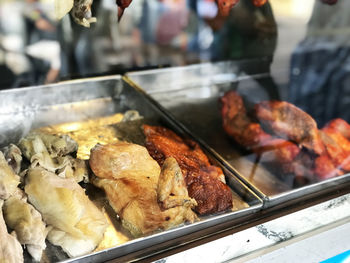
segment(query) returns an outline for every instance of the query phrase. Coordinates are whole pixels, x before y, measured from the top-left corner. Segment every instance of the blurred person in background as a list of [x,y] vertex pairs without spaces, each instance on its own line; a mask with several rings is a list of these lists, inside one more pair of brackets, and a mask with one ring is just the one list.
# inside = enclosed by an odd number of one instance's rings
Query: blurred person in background
[[342,0],[333,5],[328,5],[321,2],[323,1],[315,1],[313,11],[309,21],[306,35],[304,39],[293,52],[291,60],[289,92],[289,100],[293,103],[307,112],[315,119],[320,127],[327,123],[331,119],[340,117],[350,122],[350,113],[349,109],[350,99],[350,17],[349,13],[350,7],[350,1]]
[[[215,0],[190,0],[191,6],[197,13],[200,18],[206,23],[207,27],[202,25],[198,32],[198,47],[205,48],[208,58],[212,61],[254,59],[258,61],[256,65],[260,67],[260,71],[264,73],[270,73],[270,69],[277,43],[277,26],[270,3],[268,2],[260,7],[256,7],[251,0],[242,0],[232,9],[227,17],[220,15]],[[280,91],[271,76],[265,78],[256,80],[266,92],[268,99],[280,99]]]
[[61,64],[60,54],[61,50],[57,37],[57,29],[55,21],[50,18],[49,12],[41,2],[37,0],[26,0],[26,7],[24,10],[24,15],[26,24],[27,40],[26,54],[32,59],[32,63],[34,67],[35,78],[38,83],[46,83],[44,84],[52,83],[58,80]]

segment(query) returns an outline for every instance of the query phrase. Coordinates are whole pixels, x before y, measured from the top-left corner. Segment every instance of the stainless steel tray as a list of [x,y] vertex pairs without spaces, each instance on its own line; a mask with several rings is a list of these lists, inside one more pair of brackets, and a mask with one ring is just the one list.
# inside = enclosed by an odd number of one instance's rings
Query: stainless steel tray
[[[119,76],[87,79],[52,85],[0,91],[0,147],[13,143],[17,143],[19,139],[27,134],[30,130],[45,126],[63,123],[88,120],[94,118],[111,115],[118,112],[124,112],[130,109],[136,110],[148,120],[155,124],[166,126],[184,136],[189,136],[186,132],[156,106],[152,102],[142,91],[132,87]],[[45,262],[61,261],[72,262],[104,262],[112,259],[118,261],[134,260],[174,248],[180,245],[197,241],[205,237],[213,236],[244,223],[255,217],[257,212],[262,208],[262,200],[221,164],[210,152],[206,152],[213,163],[222,167],[226,176],[227,183],[230,187],[249,207],[234,211],[209,216],[201,217],[200,221],[144,237],[130,240],[120,245],[77,258],[69,259],[60,249],[49,244],[43,256]],[[87,193],[93,200],[94,190],[88,189]],[[121,228],[119,224],[115,222],[115,229]],[[26,256],[26,262],[31,261]]]
[[264,199],[264,207],[269,207],[290,202],[300,202],[312,197],[342,188],[344,183],[350,183],[350,174],[297,188],[291,185],[289,178],[281,179],[279,174],[273,172],[257,162],[255,154],[250,154],[239,149],[225,133],[222,126],[218,100],[227,90],[236,90],[247,98],[249,103],[253,104],[264,99],[269,99],[272,83],[270,75],[266,72],[255,70],[256,74],[250,75],[252,66],[246,67],[249,63],[254,65],[259,62],[254,61],[250,62],[224,62],[209,64],[194,65],[186,67],[171,68],[139,72],[132,72],[127,74],[128,80],[143,89],[150,95],[159,106],[165,108],[171,118],[175,119],[190,133],[200,141],[209,146],[209,150],[224,164],[253,190]]

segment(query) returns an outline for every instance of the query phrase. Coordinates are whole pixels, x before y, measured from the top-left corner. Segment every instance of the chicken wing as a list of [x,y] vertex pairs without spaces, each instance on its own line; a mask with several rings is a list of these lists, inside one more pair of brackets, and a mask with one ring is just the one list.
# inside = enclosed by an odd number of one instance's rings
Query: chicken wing
[[108,224],[103,214],[89,199],[85,194],[83,188],[72,178],[68,179],[62,178],[40,167],[28,169],[26,180],[25,191],[31,204],[40,212],[44,220],[52,229],[48,234],[48,239],[52,244],[60,246],[71,257],[79,256],[93,251],[102,239]]
[[157,188],[157,192],[158,200],[161,204],[162,208],[166,209],[177,206],[184,206],[193,207],[197,205],[196,201],[188,196],[188,192],[186,186],[183,175],[179,166],[175,158],[169,156],[165,161],[162,167],[158,182]]
[[226,210],[232,208],[232,193],[230,189],[224,182],[224,176],[222,170],[218,167],[211,166],[208,158],[201,149],[198,144],[189,140],[185,141],[180,137],[170,130],[163,127],[144,125],[143,128],[146,138],[146,146],[151,156],[161,165],[162,165],[167,157],[174,157],[178,163],[184,175],[188,191],[190,197],[195,199],[198,204],[194,210],[200,214],[208,214]]
[[[156,161],[148,154],[147,149],[139,145],[127,143],[114,143],[116,144],[98,145],[92,149],[90,157],[90,166],[92,170],[97,177],[92,182],[105,191],[110,204],[121,219],[124,227],[130,231],[132,235],[137,236],[145,235],[160,229],[168,229],[178,225],[187,221],[192,222],[197,218],[191,209],[195,204],[187,195],[185,189],[181,188],[181,177],[175,164],[172,160],[164,162],[166,165],[161,172],[160,168]],[[157,192],[159,192],[163,203],[163,207],[159,206]],[[169,188],[171,198],[167,196]],[[159,176],[163,177],[159,183]],[[167,182],[171,182],[169,187]]]
[[0,241],[1,239],[0,246],[0,262],[13,263],[19,263],[24,262],[23,253],[22,247],[16,238],[16,235],[13,231],[12,235],[8,234],[6,225],[3,216],[2,212],[3,200],[0,200]]

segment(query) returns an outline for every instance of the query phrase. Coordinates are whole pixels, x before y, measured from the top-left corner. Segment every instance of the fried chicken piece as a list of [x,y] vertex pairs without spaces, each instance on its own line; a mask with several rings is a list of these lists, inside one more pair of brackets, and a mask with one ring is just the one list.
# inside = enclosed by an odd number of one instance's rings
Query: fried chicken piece
[[190,197],[195,199],[199,205],[195,207],[195,211],[202,215],[212,213],[223,211],[232,208],[232,194],[230,188],[222,181],[224,177],[222,170],[218,167],[212,167],[208,158],[196,143],[189,140],[185,141],[172,131],[163,127],[144,125],[143,128],[146,139],[146,147],[152,157],[161,165],[162,165],[167,157],[174,157],[178,163],[182,171],[185,176],[185,180]]
[[324,152],[324,145],[320,139],[316,122],[310,115],[293,105],[284,101],[264,101],[255,105],[255,114],[259,121],[268,127],[276,135],[284,139],[293,141],[299,145],[301,145],[314,152],[320,155]]
[[23,245],[25,245],[29,253],[35,261],[40,261],[43,251],[46,247],[45,241],[47,233],[46,226],[42,219],[41,214],[31,205],[27,202],[25,194],[19,189],[17,189],[16,193],[5,201],[3,208],[4,216],[6,223],[8,227],[15,231],[18,241]]
[[3,217],[2,208],[3,204],[3,200],[0,200],[0,254],[0,262],[13,263],[17,263],[24,262],[23,253],[22,247],[16,238],[16,235],[14,231],[11,235],[9,234],[8,234],[6,225]]
[[151,233],[157,230],[163,230],[171,228],[187,221],[192,222],[197,218],[191,209],[196,203],[188,197],[187,191],[183,182],[183,176],[176,163],[171,159],[165,160],[162,171],[157,163],[148,153],[146,147],[134,144],[121,142],[113,144],[95,146],[91,151],[89,163],[92,170],[97,177],[92,181],[96,186],[101,188],[105,191],[110,204],[116,213],[120,216],[123,226],[130,231],[133,236],[139,236]]
[[59,246],[71,257],[81,256],[94,250],[102,239],[105,231],[108,225],[107,221],[103,214],[90,200],[86,195],[84,189],[72,178],[66,179],[59,176],[40,167],[30,168],[27,173],[25,189],[29,201],[41,214],[47,225],[52,227],[47,237],[52,244]]
[[7,199],[12,195],[14,194],[17,189],[17,187],[20,183],[20,176],[16,175],[12,168],[8,165],[8,163],[5,158],[3,153],[0,150],[0,199],[6,200]]

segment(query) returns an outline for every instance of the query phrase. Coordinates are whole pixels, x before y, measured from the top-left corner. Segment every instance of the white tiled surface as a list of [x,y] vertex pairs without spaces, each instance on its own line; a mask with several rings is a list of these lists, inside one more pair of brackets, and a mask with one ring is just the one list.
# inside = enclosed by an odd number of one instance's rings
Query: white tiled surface
[[310,263],[322,261],[344,252],[350,250],[350,218],[347,218],[341,225],[324,231],[324,232],[314,235],[305,239],[296,241],[291,244],[283,246],[273,251],[260,251],[262,255],[256,257],[250,260],[244,257],[239,260],[231,260],[232,263],[244,262],[251,263],[261,263],[265,262],[274,263],[292,263],[296,262],[301,263]]
[[[307,260],[304,262],[316,262],[320,257],[320,253],[326,255],[323,251],[333,246],[334,250],[328,249],[330,255],[325,258],[338,254],[337,250],[347,249],[345,248],[350,245],[350,225],[345,223],[350,221],[350,194],[337,198],[271,221],[214,241],[185,251],[157,261],[157,263],[173,263],[182,262],[186,263],[201,262],[215,263],[228,261],[233,262],[238,261],[245,262],[255,257],[255,261],[250,262],[271,262],[261,254],[270,255],[277,260],[272,262],[281,262],[277,259],[286,252],[282,262],[298,262],[302,262],[300,258],[295,259],[295,256],[302,254]],[[307,237],[316,231],[320,231],[324,240],[322,244],[317,241],[317,238]],[[346,230],[349,238],[344,235],[342,237],[347,246],[342,247],[343,242],[339,243],[336,238],[341,236],[335,233],[339,233]],[[328,236],[333,234],[333,242]],[[293,259],[290,257],[290,253],[295,255]],[[337,228],[337,222],[342,224]],[[302,242],[299,240],[309,240]],[[310,249],[306,248],[308,244]]]

